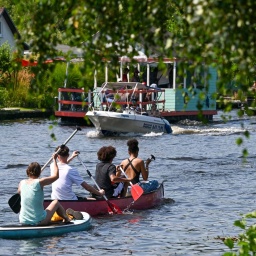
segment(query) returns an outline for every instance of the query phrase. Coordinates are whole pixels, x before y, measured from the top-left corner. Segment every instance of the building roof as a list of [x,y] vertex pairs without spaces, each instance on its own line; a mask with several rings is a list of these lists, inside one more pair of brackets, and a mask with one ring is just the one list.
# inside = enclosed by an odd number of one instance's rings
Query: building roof
[[15,25],[14,24],[6,9],[3,7],[1,8],[0,9],[0,16],[3,16],[5,19],[9,27],[13,34],[17,34],[17,35],[20,40],[20,36],[21,37],[19,32]]

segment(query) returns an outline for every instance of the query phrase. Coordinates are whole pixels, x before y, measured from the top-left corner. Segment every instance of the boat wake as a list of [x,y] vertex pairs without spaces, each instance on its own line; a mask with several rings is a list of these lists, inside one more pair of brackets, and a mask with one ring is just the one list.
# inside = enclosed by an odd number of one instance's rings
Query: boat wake
[[[245,130],[244,128],[235,126],[231,127],[216,127],[210,126],[212,127],[206,126],[196,126],[184,127],[180,126],[176,125],[178,126],[172,126],[172,134],[175,135],[188,135],[192,134],[205,135],[218,136],[237,135],[242,134],[246,131]],[[132,133],[120,133],[107,136],[108,137],[129,137],[133,136],[140,137],[158,137],[164,135],[166,135],[162,132],[152,132],[143,134],[139,133],[135,133],[131,132]],[[91,130],[86,133],[87,138],[101,138],[106,137],[99,131],[95,130]]]
[[195,127],[185,128],[176,126],[172,126],[173,132],[174,135],[183,134],[193,134],[206,135],[219,136],[223,136],[235,134],[243,134],[245,131],[245,129],[232,127],[226,128],[220,128],[216,127],[212,128],[206,127]]
[[140,137],[156,137],[161,136],[165,133],[162,132],[158,133],[154,132],[146,133],[146,134],[130,132],[132,133],[121,133],[113,134],[108,136],[104,135],[99,131],[95,130],[90,130],[92,131],[87,132],[86,136],[89,138],[106,137],[129,137],[133,136]]
[[86,136],[89,138],[103,137],[103,136],[100,131],[94,130],[90,130],[92,131],[87,132]]
[[165,133],[160,132],[162,133],[158,133],[153,132],[145,134],[142,136],[147,137],[154,137],[161,136]]

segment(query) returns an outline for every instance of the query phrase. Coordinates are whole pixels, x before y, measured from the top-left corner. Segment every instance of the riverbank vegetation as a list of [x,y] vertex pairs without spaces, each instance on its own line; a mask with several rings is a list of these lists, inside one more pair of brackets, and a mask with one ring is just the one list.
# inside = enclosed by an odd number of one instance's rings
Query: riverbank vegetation
[[12,53],[10,46],[6,43],[0,46],[0,68],[1,72],[0,81],[0,108],[13,107],[38,108],[44,108],[49,109],[53,107],[54,99],[58,93],[58,88],[63,86],[66,80],[67,87],[80,88],[84,86],[88,86],[93,83],[93,79],[82,72],[82,63],[75,64],[70,64],[68,70],[69,74],[67,79],[66,74],[67,62],[55,62],[41,66],[34,66],[22,67],[21,62],[15,57],[15,53]]

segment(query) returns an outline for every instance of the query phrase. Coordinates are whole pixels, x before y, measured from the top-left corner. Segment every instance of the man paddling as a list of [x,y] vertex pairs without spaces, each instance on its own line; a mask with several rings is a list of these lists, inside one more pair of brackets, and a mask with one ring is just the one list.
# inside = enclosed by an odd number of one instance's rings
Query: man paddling
[[[57,162],[59,169],[59,179],[52,183],[52,190],[51,197],[52,199],[65,200],[79,200],[79,199],[73,191],[72,189],[72,185],[74,184],[78,186],[81,186],[86,190],[90,192],[99,196],[105,195],[105,191],[103,189],[99,190],[99,191],[84,181],[84,180],[80,175],[76,168],[71,167],[68,163],[80,153],[78,151],[74,151],[71,157],[69,159],[69,147],[65,146],[61,148],[61,149],[58,153],[58,164]],[[49,167],[51,168],[51,173],[53,170],[53,164]],[[56,151],[58,151],[59,147],[58,148],[57,146]]]
[[[117,187],[115,185],[118,183],[126,182],[130,182],[129,178],[116,177],[116,171],[118,171],[119,167],[119,166],[116,167],[112,162],[115,157],[117,152],[115,148],[111,146],[102,146],[97,153],[98,159],[100,161],[96,166],[95,177],[96,183],[106,191],[106,196],[107,198],[118,197],[119,193],[115,194]],[[93,196],[97,198],[97,196],[93,195]]]

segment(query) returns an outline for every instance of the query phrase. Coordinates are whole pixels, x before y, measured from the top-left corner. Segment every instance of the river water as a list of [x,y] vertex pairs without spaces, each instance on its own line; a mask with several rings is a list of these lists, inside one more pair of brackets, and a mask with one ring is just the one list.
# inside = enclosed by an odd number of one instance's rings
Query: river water
[[[163,205],[155,209],[133,212],[133,214],[108,216],[93,218],[92,228],[88,231],[71,233],[66,234],[60,237],[20,240],[6,240],[0,239],[0,255],[141,255],[221,255],[229,249],[216,237],[234,236],[242,231],[232,224],[242,214],[255,210],[255,174],[256,164],[255,157],[256,121],[255,117],[238,119],[234,110],[231,114],[231,120],[225,123],[220,121],[221,112],[214,118],[214,122],[206,127],[195,122],[185,124],[176,124],[172,126],[173,134],[152,134],[135,137],[139,140],[140,158],[147,159],[152,153],[156,159],[150,166],[150,178],[165,182],[165,201]],[[56,146],[64,142],[74,131],[76,127],[56,125],[47,119],[27,119],[14,121],[1,121],[0,126],[0,146],[1,150],[0,173],[0,225],[12,222],[18,222],[18,215],[12,212],[8,205],[8,200],[16,191],[19,181],[25,177],[25,171],[28,164],[33,161],[38,161],[42,165],[47,162]],[[68,144],[71,150],[79,150],[81,157],[89,170],[94,174],[98,149],[104,145],[111,145],[117,148],[117,156],[114,160],[114,164],[119,164],[121,160],[127,157],[127,150],[126,141],[135,135],[128,135],[108,138],[99,136],[92,127],[81,127],[82,131],[78,132]],[[80,173],[88,183],[93,184],[78,160],[74,160],[72,164],[78,168]],[[250,139],[244,139],[244,144],[238,148],[236,140],[243,135],[245,129],[250,130]],[[245,146],[249,150],[249,156],[245,163],[242,157],[242,151]],[[86,191],[76,188],[78,195],[89,195]],[[46,197],[50,195],[50,187],[45,190]],[[49,168],[45,168],[43,175],[49,173]],[[55,134],[57,140],[52,139],[51,134]]]

